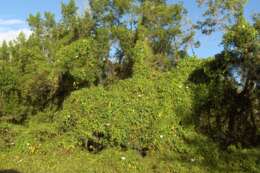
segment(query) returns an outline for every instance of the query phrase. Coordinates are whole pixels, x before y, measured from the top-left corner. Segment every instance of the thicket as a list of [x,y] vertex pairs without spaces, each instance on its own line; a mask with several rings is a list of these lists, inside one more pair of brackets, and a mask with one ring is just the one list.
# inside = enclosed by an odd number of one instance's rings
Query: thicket
[[60,21],[56,21],[53,13],[47,12],[43,16],[39,13],[29,16],[28,21],[33,33],[27,40],[22,32],[16,40],[8,43],[3,42],[0,51],[0,121],[25,125],[36,116],[47,113],[49,122],[55,122],[59,133],[64,134],[72,133],[79,140],[90,150],[97,151],[109,146],[136,149],[143,152],[165,148],[173,148],[177,137],[169,131],[179,131],[173,126],[182,123],[178,117],[188,117],[193,115],[201,130],[206,130],[209,135],[224,142],[225,146],[235,143],[246,145],[259,144],[259,107],[259,16],[255,16],[254,25],[249,24],[243,17],[242,13],[237,13],[243,11],[243,2],[233,1],[225,2],[222,7],[216,0],[216,8],[212,8],[212,4],[207,1],[199,2],[208,5],[209,9],[204,15],[209,17],[203,22],[199,22],[195,28],[199,28],[208,33],[212,32],[217,24],[214,18],[220,9],[231,14],[235,23],[231,26],[225,26],[229,29],[225,34],[223,40],[224,50],[201,68],[200,61],[192,59],[187,61],[188,56],[187,49],[198,45],[194,38],[195,31],[186,24],[186,11],[181,3],[169,4],[163,0],[144,1],[138,0],[111,1],[107,0],[89,0],[91,12],[85,11],[82,15],[78,15],[75,1],[70,0],[68,4],[62,4],[62,17]]
[[[224,147],[234,143],[247,146],[259,144],[259,131],[260,127],[259,120],[259,108],[260,110],[259,100],[259,34],[255,28],[246,22],[244,18],[240,16],[237,20],[235,25],[229,28],[228,32],[224,36],[223,43],[225,51],[215,56],[215,60],[209,63],[202,69],[197,71],[198,75],[203,75],[205,80],[199,81],[208,87],[203,92],[204,98],[199,102],[197,109],[200,119],[200,125],[202,129],[206,131],[217,140],[222,142]],[[194,77],[196,78],[196,73],[194,73]],[[198,89],[198,97],[200,92]]]

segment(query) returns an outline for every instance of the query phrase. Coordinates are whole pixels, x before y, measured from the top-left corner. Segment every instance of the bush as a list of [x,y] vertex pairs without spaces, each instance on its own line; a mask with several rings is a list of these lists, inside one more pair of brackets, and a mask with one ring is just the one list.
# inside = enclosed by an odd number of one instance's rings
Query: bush
[[[17,123],[20,123],[25,120],[28,116],[32,114],[36,114],[38,111],[42,111],[49,103],[52,103],[53,99],[56,95],[58,88],[58,82],[59,77],[57,73],[52,72],[50,63],[49,65],[46,60],[41,59],[41,56],[36,53],[32,47],[32,51],[24,51],[22,55],[21,59],[14,62],[2,62],[0,65],[0,105],[0,115],[2,120],[6,120]],[[29,59],[31,60],[24,65],[23,59]]]
[[23,81],[24,81],[22,87],[21,85],[22,96],[24,101],[33,108],[37,111],[43,111],[45,107],[49,105],[47,104],[53,103],[59,88],[58,82],[58,76],[59,75],[55,74],[57,76],[51,77],[53,76],[52,72],[44,71],[40,71],[33,74],[31,74],[24,76]]
[[96,42],[92,39],[84,39],[82,40],[78,40],[67,46],[66,46],[57,52],[55,65],[56,67],[62,75],[67,75],[72,77],[72,79],[71,83],[75,86],[89,86],[98,83],[101,75],[102,69],[102,61],[99,57],[98,50],[98,46]]
[[14,67],[13,67],[9,64],[5,63],[1,63],[3,64],[0,64],[0,84],[1,82],[0,89],[0,119],[2,120],[6,120],[14,122],[18,122],[24,119],[24,117],[26,113],[26,108],[22,103],[22,101],[20,97],[19,85],[19,81],[18,74]]
[[123,148],[132,148],[144,152],[147,150],[160,150],[164,148],[174,148],[172,141],[181,136],[181,129],[178,128],[181,120],[185,117],[192,114],[192,103],[190,90],[185,86],[185,82],[188,78],[188,74],[199,64],[197,60],[185,60],[178,66],[181,70],[170,73],[158,73],[150,71],[154,75],[146,76],[135,76],[131,79],[120,81],[105,88],[102,86],[85,89],[73,92],[69,98],[65,101],[63,109],[56,118],[59,123],[59,129],[63,132],[73,132],[80,138],[84,138],[88,141],[94,141],[103,147],[114,146],[119,146]]

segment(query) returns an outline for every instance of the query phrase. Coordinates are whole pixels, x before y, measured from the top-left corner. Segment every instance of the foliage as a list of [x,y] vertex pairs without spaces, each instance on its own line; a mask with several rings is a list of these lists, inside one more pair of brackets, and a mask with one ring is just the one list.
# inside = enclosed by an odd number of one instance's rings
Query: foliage
[[95,84],[97,84],[102,71],[102,67],[101,60],[99,59],[97,47],[98,46],[94,40],[90,39],[85,39],[83,40],[79,40],[70,45],[63,48],[57,53],[56,59],[55,66],[58,71],[60,71],[61,75],[67,74],[71,76],[74,80],[75,81],[71,81],[71,83],[77,86],[77,85],[82,86],[80,85],[89,86]]
[[117,50],[116,57],[120,64],[128,61],[131,67],[131,51],[129,52],[135,45],[138,40],[143,40],[146,38],[149,43],[150,44],[154,54],[160,54],[172,58],[177,62],[180,58],[178,52],[181,50],[186,51],[186,49],[193,40],[193,36],[192,32],[185,32],[189,26],[185,22],[186,11],[181,3],[171,4],[164,1],[151,1],[119,0],[115,1],[109,0],[95,1],[97,0],[90,0],[90,6],[92,10],[92,15],[98,29],[105,29],[109,30],[108,34],[111,44],[115,41],[119,42],[121,49]]
[[217,30],[218,29],[222,29],[232,25],[236,18],[242,14],[243,14],[244,7],[248,1],[249,0],[196,0],[199,6],[202,7],[200,6],[207,7],[204,9],[206,9],[203,15],[205,18],[204,20],[200,21],[197,22],[197,26],[195,26],[201,30],[203,34],[207,34],[208,35]]
[[[73,92],[71,96],[66,101],[62,110],[56,120],[60,123],[59,127],[61,131],[66,132],[73,131],[78,137],[82,136],[88,140],[93,140],[105,147],[112,146],[118,146],[142,150],[162,150],[164,146],[171,147],[171,142],[176,136],[171,133],[171,129],[180,121],[178,115],[185,116],[191,114],[191,105],[190,94],[183,83],[188,75],[184,72],[160,75],[160,73],[146,70],[150,76],[143,75],[143,70],[134,72],[134,78],[119,82],[106,88],[101,86]],[[190,70],[196,65],[183,62],[183,66],[187,65]],[[179,74],[179,78],[172,80],[175,74]]]
[[[259,81],[257,69],[259,60],[258,59],[259,52],[257,36],[257,32],[253,26],[246,22],[244,18],[237,18],[237,23],[233,26],[230,29],[224,36],[223,42],[225,49],[222,53],[217,55],[215,60],[207,66],[205,71],[210,80],[204,102],[201,102],[199,108],[202,120],[201,123],[203,127],[209,130],[210,134],[225,143],[224,146],[234,143],[240,143],[246,146],[259,143],[259,130],[260,126],[258,121],[259,117],[259,90],[256,86]],[[236,73],[239,73],[237,77]]]
[[196,33],[187,22],[186,17],[187,12],[182,3],[170,3],[164,0],[89,0],[89,9],[79,15],[75,0],[71,0],[61,4],[61,19],[57,22],[53,13],[47,11],[43,14],[37,13],[28,17],[28,23],[33,33],[27,39],[22,32],[14,41],[1,43],[0,52],[0,169],[11,167],[26,172],[226,172],[259,172],[260,155],[258,146],[249,149],[244,147],[260,144],[259,106],[259,16],[255,14],[252,26],[242,16],[244,1],[236,0],[203,0],[197,2],[207,5],[205,23],[201,23],[201,29],[211,29],[218,25],[218,16],[222,19],[230,18],[236,22],[233,26],[224,22],[227,31],[223,38],[224,51],[212,59],[203,60],[189,57],[187,50],[189,46],[199,46],[194,37]]
[[134,63],[133,66],[133,74],[134,76],[138,76],[139,75],[143,77],[145,76],[149,76],[152,71],[152,63],[154,59],[154,56],[150,47],[147,41],[142,41],[144,42],[138,41],[136,44],[135,48],[133,50],[134,53],[133,58]]
[[0,98],[0,118],[10,120],[19,121],[23,119],[26,113],[26,107],[20,103],[22,103],[22,101],[19,96],[19,81],[17,73],[14,69],[8,66],[7,66],[5,62],[1,63],[0,74],[1,89]]
[[[24,172],[45,172],[49,170],[53,172],[112,172],[116,171],[121,172],[208,172],[259,172],[259,148],[251,149],[243,149],[235,145],[229,147],[228,151],[220,150],[217,144],[197,131],[193,121],[193,95],[197,93],[194,89],[198,87],[187,81],[192,72],[204,66],[207,61],[192,59],[183,59],[178,65],[174,71],[162,73],[158,72],[149,77],[136,76],[130,79],[120,81],[106,87],[101,86],[82,89],[74,92],[66,99],[63,110],[56,113],[49,111],[39,113],[30,119],[26,126],[15,125],[8,123],[0,123],[0,141],[3,147],[0,147],[0,169],[12,168]],[[46,117],[50,117],[50,121],[46,121]],[[102,149],[101,151],[95,149]]]

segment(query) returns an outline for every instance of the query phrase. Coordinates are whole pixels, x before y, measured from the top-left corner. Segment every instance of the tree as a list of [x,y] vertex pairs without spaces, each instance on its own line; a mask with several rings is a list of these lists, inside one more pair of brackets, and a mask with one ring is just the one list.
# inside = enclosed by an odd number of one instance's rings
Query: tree
[[132,6],[133,0],[90,0],[89,2],[91,9],[91,13],[94,20],[97,28],[103,27],[107,27],[110,28],[114,26],[119,26],[123,24],[127,25],[128,23],[128,21],[123,19],[127,16],[126,15],[130,13],[132,9]]
[[37,15],[34,15],[30,14],[27,20],[29,25],[33,31],[34,33],[35,34],[40,37],[42,35],[43,31],[43,25],[41,17],[41,15],[38,11],[38,13],[35,14]]
[[258,19],[257,14],[254,18],[254,27],[246,21],[243,15],[244,7],[248,0],[196,0],[200,6],[204,5],[206,6],[206,10],[204,14],[205,20],[198,22],[198,28],[200,28],[204,34],[210,34],[217,29],[223,29],[224,33],[223,41],[224,51],[216,56],[215,61],[213,61],[209,67],[209,75],[211,78],[211,84],[209,88],[209,94],[205,105],[206,105],[207,114],[211,117],[208,122],[209,126],[217,131],[224,134],[227,144],[239,142],[246,145],[255,144],[259,135],[257,131],[260,125],[256,123],[259,116],[259,86],[259,76],[259,38]]
[[75,0],[71,0],[66,4],[62,3],[61,6],[62,20],[64,24],[65,25],[70,29],[69,27],[73,27],[73,23],[74,25],[77,17],[77,11],[78,9],[76,5]]
[[7,49],[9,49],[7,44],[6,41],[3,41],[2,46],[0,48],[0,60],[8,61],[10,59],[9,50]]
[[257,144],[259,135],[258,130],[260,127],[257,121],[260,117],[259,112],[260,105],[259,104],[259,88],[256,87],[259,82],[259,34],[253,26],[247,22],[243,16],[239,16],[236,21],[235,25],[229,27],[223,38],[224,51],[216,56],[215,60],[210,65],[208,68],[208,75],[211,80],[209,87],[208,95],[205,101],[203,108],[200,108],[204,115],[208,117],[206,125],[213,132],[214,136],[220,137],[225,143],[227,145],[234,143],[240,143],[247,146]]
[[111,58],[118,60],[116,61],[121,66],[119,71],[125,76],[129,75],[133,64],[133,52],[135,45],[138,41],[142,41],[147,40],[151,46],[154,54],[157,54],[158,60],[154,59],[155,63],[153,64],[161,64],[171,59],[175,63],[181,58],[180,52],[186,52],[187,47],[194,41],[193,37],[194,35],[192,31],[185,32],[187,28],[185,24],[185,19],[186,11],[181,3],[174,4],[170,4],[163,0],[146,1],[136,0],[103,0],[99,1],[95,0],[90,0],[91,15],[95,23],[95,38],[107,38],[102,40],[102,44],[107,46],[102,46],[104,51],[105,59],[109,59],[109,51],[116,51],[113,55],[117,56]]
[[260,13],[255,14],[253,17],[254,25],[255,29],[258,31],[258,35],[260,32]]
[[79,39],[79,32],[77,26],[78,28],[78,19],[77,12],[78,8],[77,8],[75,0],[71,0],[66,4],[62,3],[61,5],[62,21],[61,25],[62,29],[62,34],[68,35],[68,42],[70,43],[72,41]]
[[55,40],[55,37],[56,23],[54,18],[54,14],[49,12],[45,12],[44,14],[44,18],[42,18],[40,13],[36,13],[36,15],[30,15],[28,19],[27,20],[31,29],[33,32],[29,39],[28,43],[26,44],[31,44],[30,47],[37,47],[41,50],[41,54],[50,62],[52,61],[55,49],[57,45],[57,44],[50,45],[57,40]]
[[159,54],[172,55],[180,49],[182,42],[182,37],[184,33],[181,25],[184,19],[186,12],[182,4],[173,4],[171,5],[166,3],[166,1],[142,1],[139,8],[140,14],[140,21],[139,25],[145,27],[146,32],[146,36],[150,41],[155,54]]
[[197,2],[200,7],[205,6],[206,8],[205,13],[204,11],[203,15],[205,19],[201,21],[198,21],[197,26],[197,28],[201,29],[202,33],[209,35],[210,34],[218,29],[226,28],[226,27],[231,25],[235,22],[237,17],[244,13],[243,12],[244,7],[248,0],[197,0]]

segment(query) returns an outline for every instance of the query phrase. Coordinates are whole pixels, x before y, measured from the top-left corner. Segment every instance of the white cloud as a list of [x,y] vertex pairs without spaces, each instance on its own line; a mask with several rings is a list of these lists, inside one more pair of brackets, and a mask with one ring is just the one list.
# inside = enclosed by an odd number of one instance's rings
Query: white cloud
[[3,26],[18,25],[26,24],[25,23],[25,21],[17,19],[0,19],[0,25]]
[[28,29],[25,21],[18,19],[1,19],[0,17],[0,42],[1,44],[4,40],[8,42],[9,41],[14,40],[18,37],[19,33],[23,32],[27,38],[28,38],[31,33],[32,32]]
[[0,31],[0,43],[4,41],[4,40],[8,42],[9,41],[14,40],[18,37],[19,33],[23,32],[27,38],[30,36],[31,32],[28,28],[20,28],[22,29],[17,29],[4,31]]

